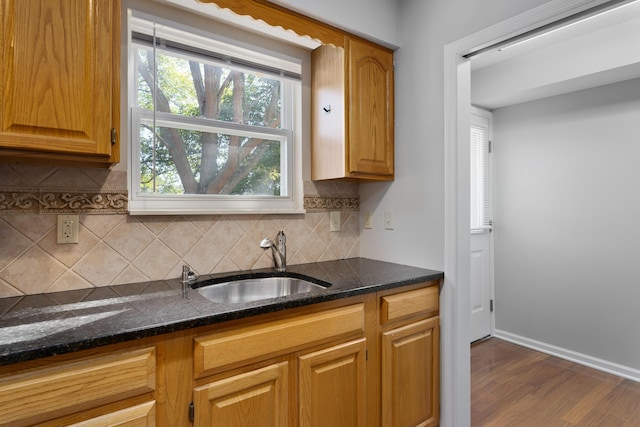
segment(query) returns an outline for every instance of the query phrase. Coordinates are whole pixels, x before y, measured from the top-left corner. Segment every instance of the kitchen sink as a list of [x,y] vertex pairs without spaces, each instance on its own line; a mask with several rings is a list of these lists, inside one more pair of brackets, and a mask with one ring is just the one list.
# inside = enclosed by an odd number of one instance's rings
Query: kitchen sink
[[322,290],[328,288],[329,284],[323,285],[314,283],[304,278],[288,277],[270,277],[248,278],[201,286],[196,289],[202,296],[216,303],[237,304],[307,293],[316,290]]

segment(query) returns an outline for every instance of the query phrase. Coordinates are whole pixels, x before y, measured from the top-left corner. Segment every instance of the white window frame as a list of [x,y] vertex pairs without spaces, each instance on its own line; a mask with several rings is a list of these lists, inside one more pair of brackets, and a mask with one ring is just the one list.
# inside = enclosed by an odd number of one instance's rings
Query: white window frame
[[[128,171],[129,214],[136,215],[215,214],[297,214],[305,212],[303,204],[302,163],[302,83],[282,77],[283,89],[283,129],[260,128],[260,136],[281,142],[281,171],[283,178],[281,185],[282,196],[253,196],[196,194],[170,195],[147,194],[140,192],[140,153],[139,124],[141,120],[149,120],[149,112],[138,108],[135,104],[135,53],[132,30],[142,25],[140,19],[161,24],[165,32],[188,38],[190,45],[202,46],[204,35],[208,49],[213,45],[232,51],[235,56],[254,61],[272,61],[268,64],[293,73],[301,73],[302,66],[300,60],[260,49],[247,48],[246,44],[227,39],[222,36],[191,28],[179,22],[175,22],[128,8],[126,29],[127,39],[127,117],[130,140],[127,165]],[[199,130],[205,125],[210,132],[213,120],[187,117],[174,118],[172,114],[155,112],[156,124],[164,122]],[[244,126],[235,127],[234,123],[219,123],[226,134]],[[246,135],[246,126],[242,131]]]

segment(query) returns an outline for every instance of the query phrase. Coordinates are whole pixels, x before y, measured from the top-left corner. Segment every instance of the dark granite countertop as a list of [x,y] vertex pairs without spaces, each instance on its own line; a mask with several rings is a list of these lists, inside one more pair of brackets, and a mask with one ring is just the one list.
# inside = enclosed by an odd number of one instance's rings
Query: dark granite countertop
[[[241,304],[222,304],[211,302],[191,288],[183,297],[183,287],[178,279],[166,280],[0,299],[0,365],[4,365],[126,341],[301,306],[422,282],[443,279],[442,272],[361,258],[289,266],[285,275],[302,275],[330,283],[330,287],[303,294]],[[273,269],[202,276],[196,280],[194,287],[237,274],[245,276],[270,274]]]

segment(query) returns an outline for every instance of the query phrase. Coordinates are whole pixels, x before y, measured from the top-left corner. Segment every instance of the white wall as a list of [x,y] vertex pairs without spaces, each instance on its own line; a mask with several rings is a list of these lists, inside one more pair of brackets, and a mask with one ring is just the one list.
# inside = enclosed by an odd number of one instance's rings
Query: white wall
[[[444,117],[443,90],[444,46],[447,44],[541,4],[545,0],[495,0],[480,2],[464,0],[431,1],[417,0],[399,0],[399,36],[400,46],[395,55],[396,125],[395,151],[396,159],[396,180],[392,183],[361,184],[361,212],[373,211],[374,229],[361,229],[361,256],[437,269],[444,269]],[[395,230],[384,230],[383,216],[385,209],[394,211]]]
[[397,0],[325,0],[321,1],[315,0],[271,0],[272,2],[331,24],[392,48],[398,46],[398,13]]
[[637,267],[640,259],[640,194],[638,186],[640,182],[640,79],[624,82],[494,110],[495,218],[495,257],[496,329],[518,337],[558,347],[603,362],[640,370],[640,290]]

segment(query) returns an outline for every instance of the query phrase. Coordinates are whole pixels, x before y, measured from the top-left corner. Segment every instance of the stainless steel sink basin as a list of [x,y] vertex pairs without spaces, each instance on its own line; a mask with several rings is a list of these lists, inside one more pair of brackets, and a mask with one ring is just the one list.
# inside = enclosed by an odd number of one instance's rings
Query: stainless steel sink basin
[[320,285],[303,279],[292,277],[264,277],[262,278],[253,278],[236,280],[203,286],[195,289],[204,297],[214,302],[231,304],[244,303],[311,292],[314,290],[319,290],[326,289],[326,286]]

